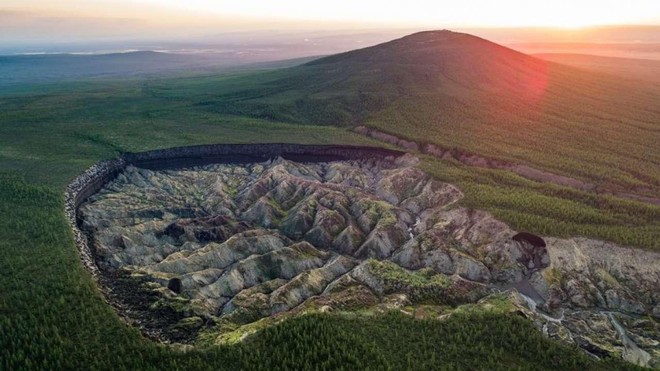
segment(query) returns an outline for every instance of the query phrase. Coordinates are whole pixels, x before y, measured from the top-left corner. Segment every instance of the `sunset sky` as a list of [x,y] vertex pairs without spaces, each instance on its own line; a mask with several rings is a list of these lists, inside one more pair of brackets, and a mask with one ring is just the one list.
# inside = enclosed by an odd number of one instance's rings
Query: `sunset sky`
[[654,25],[660,24],[660,0],[527,0],[463,0],[459,1],[413,0],[368,1],[364,0],[336,0],[325,2],[302,0],[132,0],[62,0],[58,1],[32,0],[2,0],[0,7],[0,40],[69,37],[121,37],[153,35],[192,35],[241,29],[297,28],[418,27],[434,28],[455,27],[553,27],[570,28],[603,25],[637,24]]

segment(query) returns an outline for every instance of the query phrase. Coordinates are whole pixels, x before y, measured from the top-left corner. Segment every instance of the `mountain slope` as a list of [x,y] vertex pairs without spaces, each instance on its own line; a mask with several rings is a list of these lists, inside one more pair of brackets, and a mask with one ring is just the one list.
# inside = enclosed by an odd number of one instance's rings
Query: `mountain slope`
[[262,75],[208,100],[201,105],[212,111],[294,122],[339,125],[365,124],[402,137],[525,164],[556,173],[589,180],[609,189],[632,191],[649,196],[657,195],[660,185],[660,152],[654,149],[660,139],[660,88],[610,75],[590,72],[538,59],[470,35],[445,31],[419,33],[372,47],[323,58],[298,67]]
[[72,54],[4,55],[0,55],[0,88],[4,90],[35,84],[49,83],[54,84],[70,81],[88,80],[95,78],[111,78],[162,77],[167,74],[214,73],[230,70],[251,70],[263,68],[278,68],[292,66],[310,59],[283,60],[281,55],[264,55],[236,50],[230,50],[220,53],[177,54],[164,52],[142,51],[119,53],[84,55]]
[[535,57],[545,60],[572,66],[587,70],[597,71],[601,72],[649,82],[660,83],[660,60],[612,57],[584,54],[554,53],[534,54]]

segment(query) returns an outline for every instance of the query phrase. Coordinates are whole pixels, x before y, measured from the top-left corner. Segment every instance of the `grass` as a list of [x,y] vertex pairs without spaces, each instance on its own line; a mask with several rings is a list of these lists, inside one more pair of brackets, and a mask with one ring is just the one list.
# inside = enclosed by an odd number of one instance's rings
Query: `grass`
[[424,143],[432,143],[503,160],[530,165],[537,168],[591,182],[603,189],[656,196],[660,190],[660,153],[655,149],[660,139],[657,118],[660,114],[660,89],[658,85],[541,61],[471,36],[451,33],[422,33],[382,45],[320,59],[303,66],[261,74],[258,78],[238,79],[225,86],[220,94],[205,101],[199,108],[209,112],[241,115],[278,121],[345,126],[364,124],[398,136]]
[[420,166],[424,170],[438,179],[457,185],[466,195],[461,204],[467,207],[485,209],[518,230],[559,237],[583,236],[611,241],[624,245],[655,249],[660,249],[660,206],[577,190],[552,184],[534,182],[507,171],[467,167],[457,163],[426,157]]

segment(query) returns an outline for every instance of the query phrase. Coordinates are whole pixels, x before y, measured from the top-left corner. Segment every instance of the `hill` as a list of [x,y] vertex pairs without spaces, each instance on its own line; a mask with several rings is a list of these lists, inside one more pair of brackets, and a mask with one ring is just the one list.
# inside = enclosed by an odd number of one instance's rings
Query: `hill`
[[[12,89],[0,89],[0,170],[16,171],[29,180],[41,180],[51,185],[62,185],[93,162],[123,151],[140,151],[190,143],[302,141],[309,143],[349,143],[390,145],[353,131],[362,123],[383,132],[455,150],[460,156],[443,159],[428,155],[423,156],[423,169],[437,178],[456,185],[465,192],[464,206],[487,210],[516,229],[560,237],[585,236],[637,247],[660,249],[660,206],[611,195],[624,193],[658,199],[658,105],[658,87],[609,74],[601,74],[539,60],[472,36],[444,31],[417,34],[373,47],[330,57],[307,64],[265,72],[213,73],[104,79],[17,86]],[[530,91],[529,84],[521,84],[526,76],[547,76],[547,84],[541,95],[522,95],[520,91]],[[564,176],[572,183],[591,185],[584,189],[535,180],[528,174]],[[518,165],[490,168],[471,165],[492,164],[494,158]]]
[[529,165],[539,169],[595,183],[600,189],[632,192],[648,196],[657,196],[660,185],[660,152],[652,150],[660,140],[660,132],[657,118],[660,113],[660,89],[656,86],[601,73],[588,71],[538,59],[474,36],[447,31],[432,31],[419,33],[376,46],[327,57],[290,69],[269,74],[209,99],[199,105],[215,112],[249,116],[281,121],[347,126],[366,125],[403,138],[457,149],[502,160]]
[[272,62],[278,58],[267,55],[252,54],[238,50],[230,50],[220,53],[208,53],[180,54],[150,51],[137,51],[121,53],[97,54],[51,54],[19,55],[0,55],[0,87],[7,90],[32,84],[49,83],[57,83],[95,78],[119,78],[126,79],[140,77],[151,77],[174,73],[207,72],[217,73],[222,70],[237,69],[281,68],[299,64],[309,60],[309,58]]

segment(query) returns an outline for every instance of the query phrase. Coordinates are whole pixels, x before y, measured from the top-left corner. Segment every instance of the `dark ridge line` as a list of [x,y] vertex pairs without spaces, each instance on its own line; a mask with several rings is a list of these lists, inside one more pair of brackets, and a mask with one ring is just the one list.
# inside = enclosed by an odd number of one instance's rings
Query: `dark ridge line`
[[411,151],[415,151],[445,160],[454,160],[466,165],[484,168],[507,170],[532,181],[552,183],[558,185],[598,194],[611,195],[617,197],[660,206],[660,198],[646,196],[613,190],[601,189],[596,184],[534,168],[527,165],[513,163],[487,157],[455,149],[449,149],[433,144],[421,144],[417,142],[400,138],[394,135],[365,126],[357,126],[352,130],[359,134]]
[[322,162],[369,158],[399,157],[405,152],[377,147],[342,145],[311,145],[280,143],[267,143],[265,144],[223,144],[176,147],[137,153],[125,153],[120,157],[131,165],[155,170],[164,169],[206,165],[216,163],[239,163],[262,162],[272,158],[279,157],[299,162]]

